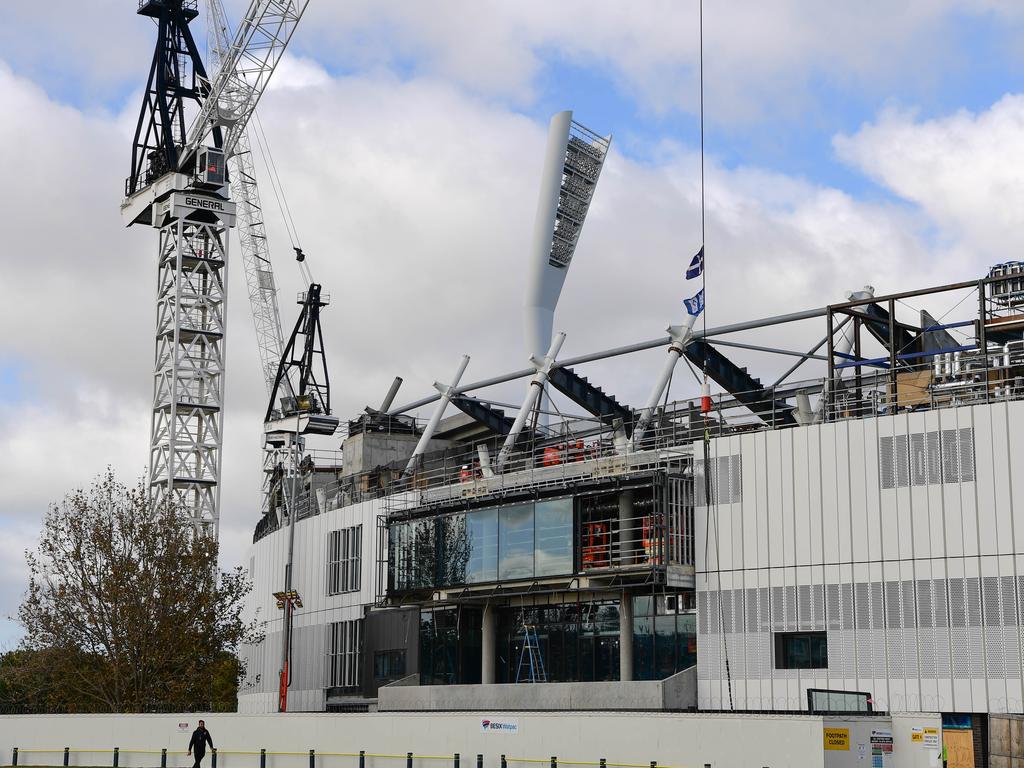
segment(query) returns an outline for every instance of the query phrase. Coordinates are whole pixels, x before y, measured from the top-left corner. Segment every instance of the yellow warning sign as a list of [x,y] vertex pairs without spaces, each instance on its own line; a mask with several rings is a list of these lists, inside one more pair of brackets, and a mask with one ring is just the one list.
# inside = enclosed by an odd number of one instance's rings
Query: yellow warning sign
[[823,728],[824,750],[849,751],[850,747],[849,728]]

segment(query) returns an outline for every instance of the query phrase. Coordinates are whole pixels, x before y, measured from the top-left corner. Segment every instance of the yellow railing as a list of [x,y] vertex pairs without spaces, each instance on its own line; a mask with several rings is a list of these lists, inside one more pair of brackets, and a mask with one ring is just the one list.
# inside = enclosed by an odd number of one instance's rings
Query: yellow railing
[[[460,768],[462,758],[460,753],[445,755],[417,754],[412,752],[400,753],[382,753],[362,751],[344,752],[322,751],[313,749],[301,751],[211,749],[210,768],[217,768],[219,756],[250,756],[259,758],[259,768],[267,768],[267,758],[276,756],[287,757],[307,757],[309,768],[318,768],[316,760],[329,757],[351,758],[357,761],[358,768],[366,768],[366,760],[404,760],[407,768],[416,768],[418,761],[431,761],[449,763],[452,768]],[[51,763],[25,762],[24,755],[62,754],[62,766],[70,768],[82,765],[94,765],[93,762],[72,761],[72,756],[101,754],[110,756],[109,766],[119,768],[121,755],[160,755],[160,768],[168,768],[168,756],[181,756],[189,753],[185,750],[122,749],[118,747],[105,749],[83,748],[26,748],[14,747],[10,767],[15,768],[40,768],[58,768],[61,764]],[[641,763],[616,762],[603,759],[589,761],[560,759],[556,756],[545,758],[512,757],[501,754],[497,761],[501,768],[509,768],[513,765],[544,765],[554,768],[561,766],[584,766],[596,768],[684,768],[681,766],[670,766],[653,761]],[[475,768],[484,768],[484,754],[476,754]],[[493,756],[489,762],[494,765]]]

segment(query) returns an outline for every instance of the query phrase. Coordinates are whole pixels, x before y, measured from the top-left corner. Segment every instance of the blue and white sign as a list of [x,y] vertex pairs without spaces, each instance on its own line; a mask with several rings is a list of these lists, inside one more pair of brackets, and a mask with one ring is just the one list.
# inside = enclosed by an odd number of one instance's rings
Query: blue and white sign
[[518,719],[499,719],[481,718],[481,730],[485,733],[498,733],[514,735],[519,734],[519,723]]

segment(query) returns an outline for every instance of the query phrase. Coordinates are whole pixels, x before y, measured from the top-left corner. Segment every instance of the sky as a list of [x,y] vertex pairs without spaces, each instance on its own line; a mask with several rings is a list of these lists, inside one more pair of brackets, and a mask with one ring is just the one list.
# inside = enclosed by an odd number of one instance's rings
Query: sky
[[[343,418],[379,402],[395,374],[405,378],[399,402],[423,397],[469,353],[468,381],[524,367],[521,305],[547,122],[560,109],[614,141],[555,318],[568,356],[656,337],[681,318],[685,265],[701,243],[698,0],[518,2],[313,0],[258,111],[309,264],[333,302],[323,315],[336,410]],[[992,263],[1021,258],[1024,235],[1024,5],[1014,0],[924,0],[823,3],[812,0],[718,0],[703,10],[707,322],[712,325],[825,305],[868,283],[885,292],[979,278]],[[0,4],[0,159],[7,175],[0,196],[0,647],[14,647],[21,633],[12,618],[27,586],[23,551],[35,545],[45,508],[110,467],[128,484],[146,472],[155,319],[156,237],[152,230],[122,227],[118,211],[155,30],[130,1],[90,0],[90,14],[73,0],[6,0]],[[266,399],[240,262],[229,264],[228,356],[221,523],[222,565],[242,563],[259,513],[261,421]],[[295,322],[293,298],[302,286],[262,160],[260,176],[284,325]],[[656,351],[590,366],[585,372],[626,403],[642,404],[663,353]],[[493,393],[497,399],[520,400],[519,384]],[[763,379],[779,362],[750,359]],[[249,3],[229,0],[227,14],[236,21]],[[694,384],[676,383],[673,396],[693,395]],[[205,50],[202,15],[194,33]]]

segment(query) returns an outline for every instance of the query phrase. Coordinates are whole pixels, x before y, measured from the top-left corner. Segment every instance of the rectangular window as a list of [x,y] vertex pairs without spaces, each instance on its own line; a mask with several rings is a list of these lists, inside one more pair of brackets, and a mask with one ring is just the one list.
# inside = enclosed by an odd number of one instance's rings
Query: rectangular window
[[974,436],[972,428],[965,428],[925,432],[879,438],[880,481],[882,489],[975,481],[974,458]]
[[572,572],[573,501],[570,497],[553,501],[538,502],[535,507],[535,573],[537,577],[567,574]]
[[775,634],[775,669],[828,669],[827,640],[827,632],[819,631],[817,632],[784,632]]
[[327,575],[327,595],[333,595],[360,590],[362,525],[352,527],[331,531],[328,540]]
[[362,634],[362,619],[335,622],[328,625],[327,654],[327,687],[356,688],[360,683],[360,658]]
[[471,512],[466,515],[466,521],[468,545],[468,554],[466,572],[466,583],[483,583],[497,580],[498,572],[498,509],[491,509]]
[[505,507],[499,510],[499,549],[498,576],[500,580],[534,577],[534,504],[525,504]]
[[381,680],[397,679],[405,676],[406,672],[406,652],[404,649],[396,650],[376,651],[374,658],[374,679]]

